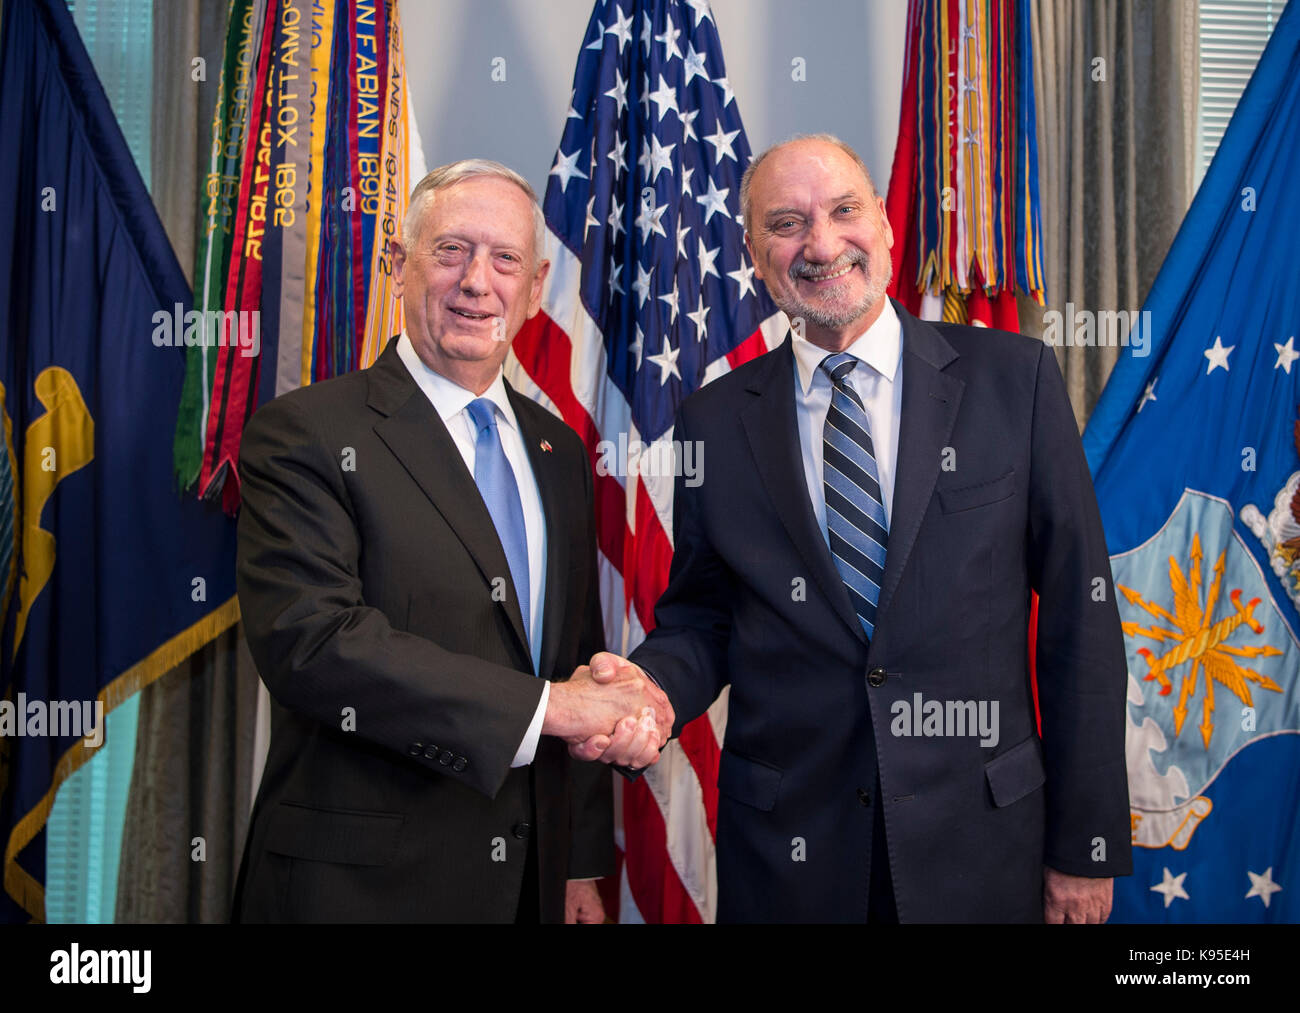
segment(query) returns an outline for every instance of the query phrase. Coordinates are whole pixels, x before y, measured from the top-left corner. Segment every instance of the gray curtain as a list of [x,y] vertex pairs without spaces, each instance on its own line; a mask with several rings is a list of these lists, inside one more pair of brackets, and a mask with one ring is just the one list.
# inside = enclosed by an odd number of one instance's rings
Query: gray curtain
[[[1193,0],[1035,0],[1032,10],[1047,308],[1065,313],[1067,303],[1089,312],[1140,309],[1194,194],[1199,65],[1198,4]],[[1056,352],[1081,429],[1091,412],[1122,349],[1111,347],[1057,347]],[[1043,309],[1022,304],[1022,329],[1029,334],[1042,334]],[[1093,79],[1104,68],[1104,80]]]
[[[217,95],[228,7],[228,0],[156,0],[153,7],[154,45],[151,179],[153,199],[187,279],[193,282],[199,181],[208,164],[211,136],[211,122]],[[204,59],[204,81],[195,82],[192,78],[194,58]]]
[[117,895],[116,922],[227,922],[251,805],[254,730],[259,679],[244,641],[240,623],[142,691],[135,758],[123,836]]
[[[248,823],[254,776],[258,678],[243,638],[241,622],[142,691],[135,759],[127,808],[118,875],[116,922],[226,922]],[[227,9],[225,0],[180,3],[158,0],[154,5],[154,103],[152,124],[152,195],[181,264],[192,281],[199,181],[206,168],[212,114],[216,98]],[[206,81],[194,82],[191,75],[194,57],[205,59]]]

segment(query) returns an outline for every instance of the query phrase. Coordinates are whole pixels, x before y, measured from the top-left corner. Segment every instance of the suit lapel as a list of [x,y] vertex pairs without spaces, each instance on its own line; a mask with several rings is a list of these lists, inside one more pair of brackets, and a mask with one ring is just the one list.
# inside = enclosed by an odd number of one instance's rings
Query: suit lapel
[[894,303],[902,326],[903,386],[898,450],[884,582],[878,603],[876,625],[880,627],[909,558],[938,477],[943,448],[949,445],[964,387],[963,381],[942,371],[958,355],[936,330]]
[[807,490],[795,406],[794,360],[791,337],[787,336],[785,343],[769,355],[769,367],[764,374],[757,374],[747,390],[759,396],[740,414],[758,470],[782,523],[812,576],[847,626],[862,640],[865,635],[818,525]]
[[556,455],[541,448],[546,434],[537,423],[532,409],[537,407],[514,390],[507,381],[506,386],[539,491],[546,526],[546,568],[543,601],[543,624],[539,676],[553,671],[559,646],[567,603],[567,585],[570,549],[569,518],[582,515],[564,507],[564,489],[559,476]]
[[[373,428],[461,541],[490,587],[495,577],[510,578],[510,570],[494,524],[476,484],[446,427],[398,357],[394,338],[370,370],[369,406],[385,416]],[[512,593],[503,604],[524,656],[530,657],[518,602]]]

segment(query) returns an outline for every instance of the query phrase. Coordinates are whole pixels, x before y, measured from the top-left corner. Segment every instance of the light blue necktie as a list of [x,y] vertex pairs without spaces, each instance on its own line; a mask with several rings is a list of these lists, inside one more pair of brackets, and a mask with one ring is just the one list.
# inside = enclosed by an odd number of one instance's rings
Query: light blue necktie
[[469,404],[468,409],[477,431],[474,477],[503,547],[518,598],[526,641],[530,633],[530,600],[527,539],[523,510],[515,476],[501,444],[494,402],[487,398],[479,398]]
[[847,352],[827,356],[820,365],[832,380],[832,397],[824,428],[824,487],[829,546],[835,563],[848,590],[855,611],[868,637],[873,637],[877,606],[885,568],[887,525],[868,418],[858,394],[847,384],[847,377],[860,360]]

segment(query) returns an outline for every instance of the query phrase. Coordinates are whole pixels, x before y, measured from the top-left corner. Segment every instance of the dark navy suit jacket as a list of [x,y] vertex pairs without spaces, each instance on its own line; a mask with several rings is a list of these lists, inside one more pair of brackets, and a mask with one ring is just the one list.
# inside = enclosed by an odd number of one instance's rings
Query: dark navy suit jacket
[[[522,906],[547,922],[563,922],[567,879],[608,875],[614,870],[611,776],[601,765],[572,762],[563,741],[543,736],[530,766],[510,767],[541,697],[513,585],[503,598],[494,580],[510,571],[490,514],[448,430],[399,358],[393,340],[372,367],[286,393],[259,408],[243,434],[240,467],[243,496],[238,545],[238,591],[249,647],[273,700],[270,750],[251,823],[233,909],[237,920],[311,922],[510,922]],[[591,468],[580,439],[555,416],[506,385],[542,499],[547,537],[546,599],[540,675],[562,680],[604,646],[596,572]],[[536,850],[537,884],[525,875],[530,846]]]
[[[656,606],[656,628],[632,657],[665,688],[681,725],[702,713],[729,684],[729,711],[720,765],[716,843],[719,921],[863,921],[867,911],[874,806],[882,807],[889,863],[900,921],[1042,921],[1042,865],[1084,876],[1116,876],[1130,872],[1129,810],[1124,755],[1126,664],[1105,539],[1077,428],[1054,356],[1040,341],[998,331],[920,321],[895,304],[902,324],[902,410],[886,569],[873,639],[866,639],[813,514],[802,467],[794,400],[794,359],[790,342],[702,388],[682,404],[673,436],[702,445],[702,482],[691,488],[679,477],[674,502],[675,551],[669,585]],[[1026,645],[1032,588],[1040,593],[1036,661],[1043,734],[1037,732]],[[968,727],[982,703],[987,724],[996,705],[996,743]]]

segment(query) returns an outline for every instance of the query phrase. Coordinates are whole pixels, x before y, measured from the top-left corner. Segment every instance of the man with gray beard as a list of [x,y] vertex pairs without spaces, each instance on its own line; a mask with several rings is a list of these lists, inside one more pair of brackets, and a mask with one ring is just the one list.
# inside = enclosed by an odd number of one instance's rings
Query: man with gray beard
[[[1052,350],[1024,336],[967,326],[924,323],[887,298],[893,232],[860,156],[837,138],[819,134],[778,145],[754,158],[742,182],[741,202],[754,270],[793,324],[784,345],[708,385],[683,402],[672,435],[708,451],[702,482],[675,486],[673,563],[652,632],[628,660],[601,653],[591,660],[596,679],[647,674],[666,691],[675,714],[674,734],[730,686],[729,714],[719,769],[716,847],[719,921],[943,921],[1102,922],[1110,912],[1112,877],[1131,871],[1124,745],[1125,656],[1104,534],[1074,419]],[[926,714],[906,727],[891,719],[899,702],[923,698],[939,716],[956,703],[998,715],[997,729],[930,727]],[[1027,667],[1029,601],[1041,595],[1036,651],[1041,739]],[[619,759],[629,731],[579,746],[579,756]]]

